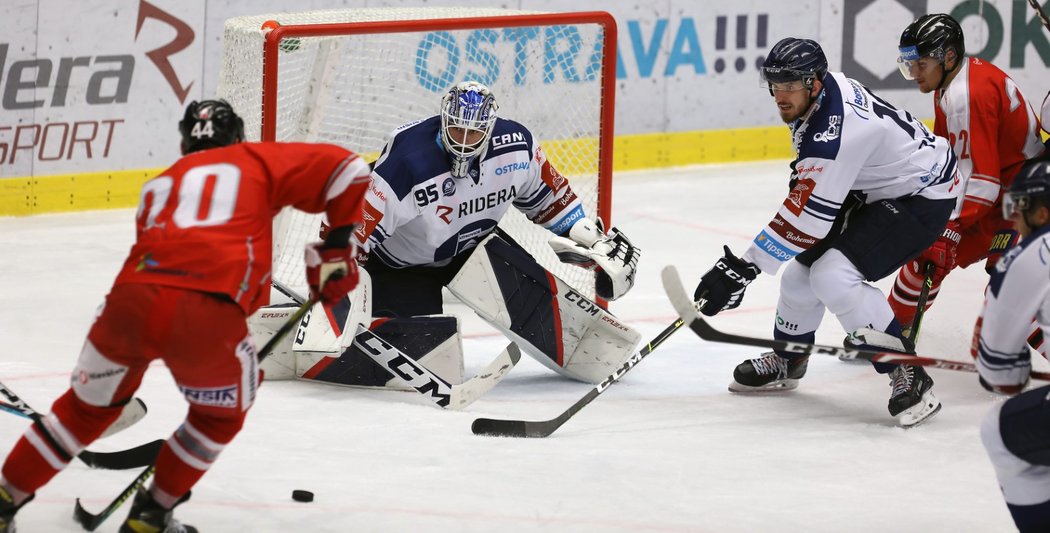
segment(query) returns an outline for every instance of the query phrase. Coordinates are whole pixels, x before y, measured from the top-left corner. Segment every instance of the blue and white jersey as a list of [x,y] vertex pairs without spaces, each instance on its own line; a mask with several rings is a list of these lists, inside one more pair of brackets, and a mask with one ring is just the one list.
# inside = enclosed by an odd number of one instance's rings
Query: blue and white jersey
[[897,109],[842,73],[827,73],[822,90],[808,114],[790,125],[797,158],[792,166],[796,184],[771,222],[756,237],[742,258],[754,263],[764,272],[775,273],[783,263],[815,245],[828,234],[846,198],[852,190],[865,193],[867,203],[916,195],[932,199],[956,199],[960,191],[956,170],[956,159],[946,139],[936,137],[919,121],[906,112]]
[[1034,319],[1039,325],[1045,338],[1050,338],[1050,224],[1034,232],[1003,255],[992,273],[985,294],[985,302],[975,328],[973,345],[979,373],[990,384],[997,386],[1014,386],[1026,383],[1031,369],[1030,352],[1026,344]]
[[364,249],[387,265],[396,268],[424,265],[442,266],[455,256],[472,249],[489,234],[512,205],[534,222],[557,234],[565,233],[575,221],[585,217],[583,207],[566,180],[547,160],[538,143],[524,126],[511,120],[497,119],[487,150],[467,178],[453,179],[440,133],[440,117],[436,116],[402,126],[394,131],[374,167],[370,191],[365,195],[364,225],[356,234]]

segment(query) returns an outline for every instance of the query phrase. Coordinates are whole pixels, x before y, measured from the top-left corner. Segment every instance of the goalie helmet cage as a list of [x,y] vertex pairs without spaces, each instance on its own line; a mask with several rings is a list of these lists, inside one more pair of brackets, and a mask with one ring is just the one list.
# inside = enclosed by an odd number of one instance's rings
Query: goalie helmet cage
[[[611,223],[613,129],[616,58],[616,25],[608,12],[545,13],[489,8],[426,7],[422,8],[367,8],[258,15],[231,18],[224,25],[224,56],[218,92],[243,117],[248,140],[326,142],[343,146],[374,162],[394,128],[438,114],[443,93],[460,81],[475,80],[490,86],[497,98],[500,116],[520,122],[531,131],[554,166],[565,175],[589,214]],[[303,244],[317,240],[320,217],[288,209],[274,220],[274,278],[291,287],[304,289]],[[560,262],[546,243],[552,235],[511,208],[499,224],[545,267],[584,294],[594,298],[594,273]],[[274,30],[261,29],[270,20],[280,23]]]

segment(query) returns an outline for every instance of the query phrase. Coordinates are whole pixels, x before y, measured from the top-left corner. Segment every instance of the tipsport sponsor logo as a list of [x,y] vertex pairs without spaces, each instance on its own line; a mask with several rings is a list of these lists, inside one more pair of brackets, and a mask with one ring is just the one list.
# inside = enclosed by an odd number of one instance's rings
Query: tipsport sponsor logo
[[758,247],[779,261],[785,262],[794,258],[797,254],[786,247],[763,230],[753,241]]

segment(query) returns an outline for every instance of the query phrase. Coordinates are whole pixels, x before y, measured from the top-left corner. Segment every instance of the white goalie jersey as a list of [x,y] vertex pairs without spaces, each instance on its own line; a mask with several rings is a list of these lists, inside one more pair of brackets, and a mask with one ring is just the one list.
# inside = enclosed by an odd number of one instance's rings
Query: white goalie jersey
[[534,222],[557,234],[565,233],[577,221],[585,217],[583,207],[565,178],[550,164],[530,132],[518,122],[497,118],[487,150],[468,178],[454,179],[440,135],[440,117],[435,117],[406,125],[395,130],[374,166],[372,187],[365,197],[364,226],[356,234],[367,252],[390,267],[399,268],[422,265],[442,265],[461,253],[472,249],[494,230],[499,221],[512,205]]

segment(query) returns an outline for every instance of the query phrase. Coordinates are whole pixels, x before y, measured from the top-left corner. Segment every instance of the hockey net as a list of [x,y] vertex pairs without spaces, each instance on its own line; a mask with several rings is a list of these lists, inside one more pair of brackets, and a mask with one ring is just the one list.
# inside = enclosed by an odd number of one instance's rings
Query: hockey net
[[[452,85],[468,79],[486,83],[496,94],[500,116],[516,120],[530,129],[555,167],[568,178],[588,214],[610,221],[613,96],[615,88],[615,21],[606,13],[542,13],[486,8],[429,7],[425,8],[370,8],[256,15],[228,19],[225,24],[225,50],[218,91],[243,118],[248,140],[327,142],[341,145],[374,162],[390,133],[398,126],[438,114],[441,97]],[[318,239],[320,217],[288,209],[274,220],[274,278],[288,287],[304,289],[303,244]],[[560,262],[546,243],[552,235],[511,208],[500,224],[544,266],[584,294],[595,297],[592,273]],[[262,30],[266,21],[278,21],[278,29]]]

